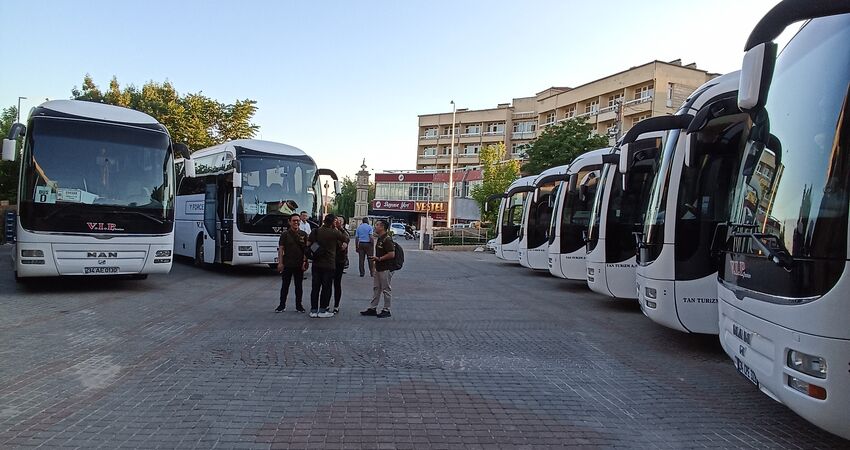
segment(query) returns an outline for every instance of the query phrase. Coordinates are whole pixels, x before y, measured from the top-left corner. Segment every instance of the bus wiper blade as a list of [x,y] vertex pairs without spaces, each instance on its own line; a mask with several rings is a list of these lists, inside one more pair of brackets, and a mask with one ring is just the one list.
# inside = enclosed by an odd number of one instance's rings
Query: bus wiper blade
[[[749,232],[751,233],[735,233],[733,237],[740,237],[749,238],[766,257],[775,264],[789,271],[794,267],[794,259],[783,246],[778,236],[771,234]],[[764,241],[770,241],[775,242],[778,249],[772,249],[765,244]]]

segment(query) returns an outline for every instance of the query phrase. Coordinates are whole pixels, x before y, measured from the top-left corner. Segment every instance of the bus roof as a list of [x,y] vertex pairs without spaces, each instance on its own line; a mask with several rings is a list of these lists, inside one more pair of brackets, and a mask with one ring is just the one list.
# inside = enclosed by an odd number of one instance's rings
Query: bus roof
[[514,181],[508,188],[506,192],[516,187],[532,185],[537,176],[533,175],[534,176],[528,176],[520,178]]
[[42,116],[51,117],[57,117],[103,121],[140,126],[164,131],[164,127],[152,116],[129,108],[85,101],[71,100],[51,100],[43,103],[32,110],[30,117]]
[[192,156],[197,157],[217,153],[231,147],[240,147],[259,152],[278,155],[293,156],[308,156],[304,151],[296,147],[281,143],[254,139],[239,139],[230,141],[193,152]]
[[589,151],[578,156],[571,162],[569,172],[572,173],[580,171],[585,166],[593,164],[601,164],[603,155],[610,154],[613,148],[611,146]]

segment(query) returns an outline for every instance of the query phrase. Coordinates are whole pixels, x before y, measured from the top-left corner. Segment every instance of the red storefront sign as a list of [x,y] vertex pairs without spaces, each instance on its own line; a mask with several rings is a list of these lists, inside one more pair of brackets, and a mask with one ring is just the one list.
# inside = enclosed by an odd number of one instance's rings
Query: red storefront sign
[[377,210],[405,211],[414,211],[415,206],[413,201],[382,200],[373,200],[372,205],[372,209]]

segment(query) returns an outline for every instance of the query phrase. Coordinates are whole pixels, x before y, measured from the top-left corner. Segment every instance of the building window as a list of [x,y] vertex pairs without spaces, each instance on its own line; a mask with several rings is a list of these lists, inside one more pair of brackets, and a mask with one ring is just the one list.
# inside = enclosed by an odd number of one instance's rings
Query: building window
[[554,111],[547,113],[546,118],[544,124],[551,124],[555,122],[555,119],[556,115]]
[[756,173],[757,173],[764,177],[768,179],[772,179],[774,174],[773,168],[763,162],[759,162],[756,169]]
[[511,148],[511,154],[513,155],[517,155],[524,154],[527,147],[527,144],[521,143],[512,143]]
[[442,155],[450,155],[451,153],[451,146],[444,146],[443,148]]
[[649,118],[650,118],[651,115],[647,113],[648,114],[643,114],[632,119],[632,126],[633,126],[640,122]]
[[593,100],[586,103],[585,108],[585,112],[586,114],[590,114],[597,113],[599,109],[599,103],[598,98],[597,100]]
[[488,123],[487,133],[492,134],[504,134],[505,127],[505,123],[490,123],[489,125]]
[[428,157],[435,157],[437,153],[437,147],[425,147],[423,150],[423,156]]
[[622,103],[624,96],[622,93],[617,93],[619,94],[612,95],[608,97],[608,107],[612,107],[619,103]]
[[471,125],[467,125],[465,129],[465,134],[470,135],[477,135],[481,133],[481,124],[475,124]]
[[424,130],[423,137],[430,138],[432,138],[437,137],[438,133],[438,128],[434,127],[435,128],[428,128]]
[[[443,136],[449,136],[449,138],[452,134],[452,127],[450,126],[445,126],[443,130]],[[458,127],[455,127],[455,133],[457,134]]]
[[464,155],[476,155],[479,153],[480,149],[480,144],[469,144],[464,146],[464,152],[463,150]]
[[640,99],[642,100],[651,98],[653,94],[654,84],[648,84],[650,85],[643,86],[635,89],[634,98],[636,100]]
[[574,105],[566,108],[565,115],[564,119],[569,119],[575,117],[576,113],[576,108]]
[[536,123],[532,121],[525,121],[523,122],[516,122],[513,126],[513,131],[517,133],[534,132],[536,129]]

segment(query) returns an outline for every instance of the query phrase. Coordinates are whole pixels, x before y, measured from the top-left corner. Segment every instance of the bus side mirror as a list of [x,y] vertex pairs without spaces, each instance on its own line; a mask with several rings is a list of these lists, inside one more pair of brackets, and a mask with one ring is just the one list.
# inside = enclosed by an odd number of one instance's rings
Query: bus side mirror
[[15,153],[16,153],[17,141],[12,139],[3,139],[2,150],[2,161],[14,161],[16,156]]
[[749,112],[757,109],[763,106],[773,73],[777,50],[777,44],[769,41],[755,46],[746,52],[743,59],[740,77],[737,104],[742,111]]
[[633,161],[633,150],[630,144],[626,143],[620,147],[619,164],[618,168],[620,173],[627,174]]
[[575,190],[577,186],[578,180],[578,174],[576,173],[572,173],[569,175],[568,184],[568,192],[571,192]]
[[187,145],[182,143],[174,143],[173,146],[174,152],[185,160],[191,159],[191,154]]
[[532,201],[533,203],[537,203],[538,202],[539,192],[539,188],[535,188],[532,194]]
[[341,194],[341,188],[340,181],[338,180],[334,180],[334,190],[336,194]]

